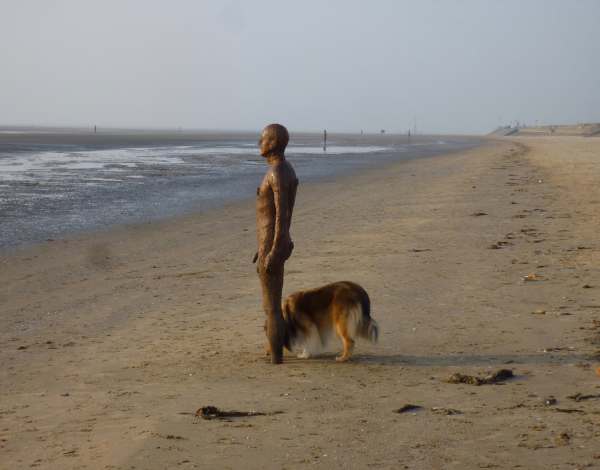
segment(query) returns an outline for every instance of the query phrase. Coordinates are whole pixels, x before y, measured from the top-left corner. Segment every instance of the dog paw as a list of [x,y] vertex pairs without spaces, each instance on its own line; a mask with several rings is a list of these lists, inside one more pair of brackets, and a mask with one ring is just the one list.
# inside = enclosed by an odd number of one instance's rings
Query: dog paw
[[335,358],[336,362],[346,362],[351,358],[348,356],[338,356]]
[[306,359],[310,358],[310,353],[307,351],[305,350],[303,351],[296,356],[300,359]]

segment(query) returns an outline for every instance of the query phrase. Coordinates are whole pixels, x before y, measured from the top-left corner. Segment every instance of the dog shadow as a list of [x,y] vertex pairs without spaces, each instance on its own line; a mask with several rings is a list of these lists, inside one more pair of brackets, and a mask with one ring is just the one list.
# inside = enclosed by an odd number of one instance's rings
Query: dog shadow
[[534,354],[500,354],[478,355],[471,354],[459,355],[429,356],[401,355],[403,354],[379,355],[357,354],[352,356],[351,362],[373,365],[389,365],[423,367],[481,366],[505,364],[506,365],[518,364],[531,365],[569,365],[591,360],[590,356],[585,354],[564,354],[536,353]]

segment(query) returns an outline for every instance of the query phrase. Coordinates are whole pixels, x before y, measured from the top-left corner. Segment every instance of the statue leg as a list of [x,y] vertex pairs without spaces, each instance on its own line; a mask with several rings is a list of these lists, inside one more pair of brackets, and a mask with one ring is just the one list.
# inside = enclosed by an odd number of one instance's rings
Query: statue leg
[[259,275],[262,290],[263,306],[266,316],[266,335],[270,348],[271,362],[277,364],[283,362],[283,347],[285,336],[285,328],[281,308],[281,302],[284,272],[283,266],[279,269],[268,272],[260,270]]

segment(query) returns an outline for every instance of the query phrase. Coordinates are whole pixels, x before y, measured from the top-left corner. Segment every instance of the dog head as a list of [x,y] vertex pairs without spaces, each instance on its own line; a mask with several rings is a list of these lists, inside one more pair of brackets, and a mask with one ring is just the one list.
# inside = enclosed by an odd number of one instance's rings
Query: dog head
[[282,312],[284,320],[288,320],[293,314],[293,302],[291,298],[292,297],[287,297],[282,303]]
[[282,302],[282,311],[285,327],[285,336],[284,345],[290,352],[292,349],[292,344],[297,335],[298,329],[295,320],[295,305],[294,300],[291,295]]

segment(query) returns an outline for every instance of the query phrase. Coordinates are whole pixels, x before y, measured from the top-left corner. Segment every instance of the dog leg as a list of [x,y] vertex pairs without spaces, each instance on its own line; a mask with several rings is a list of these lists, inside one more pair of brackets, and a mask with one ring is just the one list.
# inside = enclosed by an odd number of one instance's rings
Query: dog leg
[[304,348],[301,353],[300,353],[296,356],[301,359],[307,359],[311,357],[310,352],[305,348]]
[[319,354],[321,350],[321,339],[318,331],[316,327],[310,323],[303,327],[304,333],[302,333],[301,337],[297,339],[295,346],[301,351],[297,357],[304,359],[312,357]]
[[337,356],[336,359],[337,362],[345,362],[349,360],[352,354],[354,347],[354,342],[352,339],[348,339],[345,341],[343,340],[344,345],[342,346],[344,347],[343,352],[341,356]]
[[338,324],[336,327],[336,332],[340,337],[342,341],[343,345],[343,351],[341,356],[336,357],[336,362],[345,362],[349,360],[353,351],[355,342],[349,335],[345,324],[343,325]]

